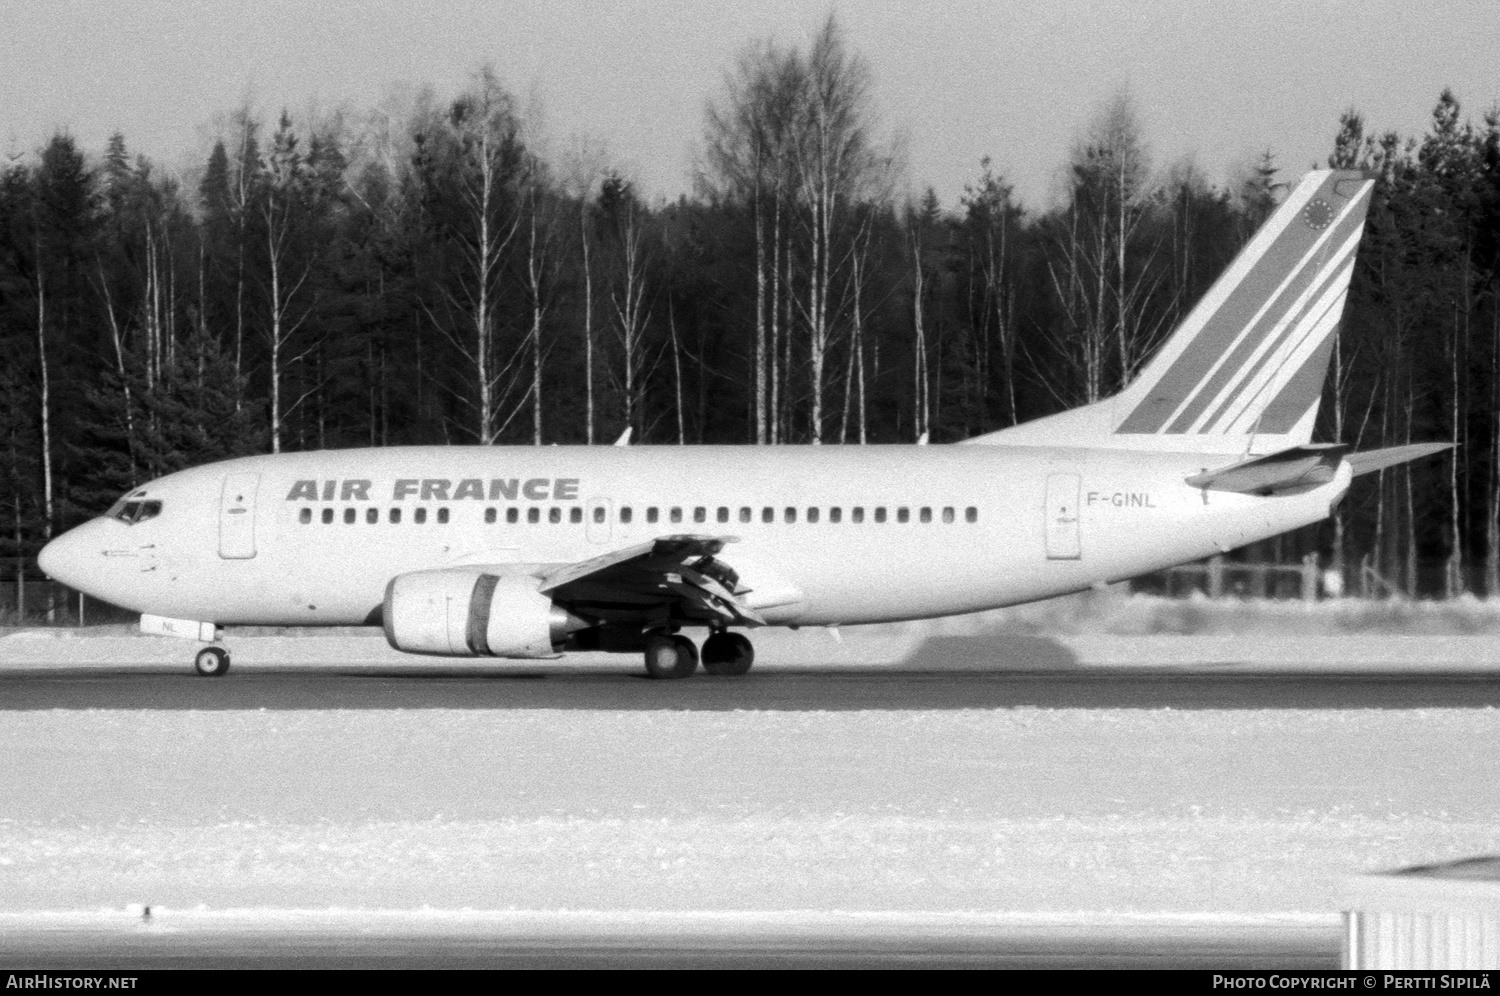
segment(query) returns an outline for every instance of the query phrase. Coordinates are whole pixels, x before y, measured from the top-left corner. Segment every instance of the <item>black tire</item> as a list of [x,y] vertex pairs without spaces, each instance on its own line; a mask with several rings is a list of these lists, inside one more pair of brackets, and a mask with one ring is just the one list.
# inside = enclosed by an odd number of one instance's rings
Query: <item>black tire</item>
[[716,676],[741,676],[749,671],[754,661],[754,649],[750,640],[741,633],[724,631],[712,635],[705,640],[702,649],[702,666],[708,674]]
[[230,669],[230,656],[224,649],[217,647],[205,647],[198,652],[194,661],[195,670],[202,676],[222,676]]
[[691,676],[698,667],[698,655],[691,642],[684,637],[675,637],[665,633],[654,635],[648,640],[644,655],[646,671],[654,679],[679,679]]

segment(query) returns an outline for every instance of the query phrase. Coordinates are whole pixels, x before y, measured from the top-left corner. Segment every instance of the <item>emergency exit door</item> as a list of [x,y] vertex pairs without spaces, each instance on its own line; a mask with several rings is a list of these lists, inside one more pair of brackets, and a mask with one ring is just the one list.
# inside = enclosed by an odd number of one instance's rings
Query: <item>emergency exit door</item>
[[1048,476],[1046,486],[1045,533],[1045,544],[1048,559],[1079,559],[1081,555],[1079,502],[1081,490],[1081,476],[1074,474],[1053,474]]
[[256,556],[255,533],[255,498],[259,478],[259,474],[232,474],[225,478],[221,495],[219,530],[220,534],[219,551],[221,557],[227,559],[248,559]]
[[590,543],[598,545],[608,543],[611,535],[612,503],[609,499],[596,498],[588,500],[586,511],[587,519],[586,534]]

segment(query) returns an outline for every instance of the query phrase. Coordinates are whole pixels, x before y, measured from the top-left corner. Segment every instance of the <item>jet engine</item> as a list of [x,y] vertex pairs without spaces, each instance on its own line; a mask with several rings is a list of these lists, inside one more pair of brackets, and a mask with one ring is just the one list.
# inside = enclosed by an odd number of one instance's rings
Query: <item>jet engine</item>
[[553,646],[562,644],[571,632],[590,626],[537,591],[538,579],[524,575],[502,576],[472,568],[428,570],[398,575],[388,583],[383,606],[383,628],[390,646],[407,653],[453,656],[490,656],[512,658],[541,658],[558,656]]

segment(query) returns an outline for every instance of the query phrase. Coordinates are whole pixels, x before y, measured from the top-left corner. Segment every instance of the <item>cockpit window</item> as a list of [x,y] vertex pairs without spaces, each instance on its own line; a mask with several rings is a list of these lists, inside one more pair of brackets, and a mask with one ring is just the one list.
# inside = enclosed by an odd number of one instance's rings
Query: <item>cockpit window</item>
[[120,500],[107,512],[108,517],[114,518],[127,524],[133,524],[153,518],[160,514],[162,507],[162,502],[158,500],[144,500],[128,497]]

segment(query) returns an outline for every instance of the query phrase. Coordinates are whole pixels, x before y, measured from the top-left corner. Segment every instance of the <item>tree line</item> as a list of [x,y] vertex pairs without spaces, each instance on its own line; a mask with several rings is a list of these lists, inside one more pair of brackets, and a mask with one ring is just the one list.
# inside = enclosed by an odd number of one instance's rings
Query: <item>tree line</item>
[[[494,72],[484,69],[448,100],[424,94],[402,110],[261,121],[246,107],[229,116],[192,182],[159,172],[116,134],[97,158],[60,132],[34,155],[0,168],[0,444],[7,448],[0,488],[4,556],[19,577],[48,538],[105,508],[131,486],[183,467],[241,454],[359,445],[608,443],[628,429],[637,443],[846,444],[958,440],[1103,397],[1128,381],[1296,181],[1269,154],[1226,185],[1211,184],[1187,161],[1156,169],[1128,94],[1103,103],[1070,152],[1061,202],[1043,210],[1022,205],[994,162],[984,159],[956,205],[903,196],[900,149],[879,131],[870,67],[831,19],[802,44],[749,44],[707,100],[699,172],[692,195],[647,204],[626,176],[586,149],[555,157]],[[1354,583],[1399,593],[1500,593],[1500,122],[1493,111],[1476,127],[1444,91],[1422,136],[1367,132],[1358,113],[1346,113],[1331,140],[1330,165],[1368,169],[1379,178],[1323,405],[1321,435],[1367,448],[1436,439],[1459,443],[1455,456],[1391,470],[1356,486],[1332,523],[1247,552],[1264,559],[1316,551]]]

